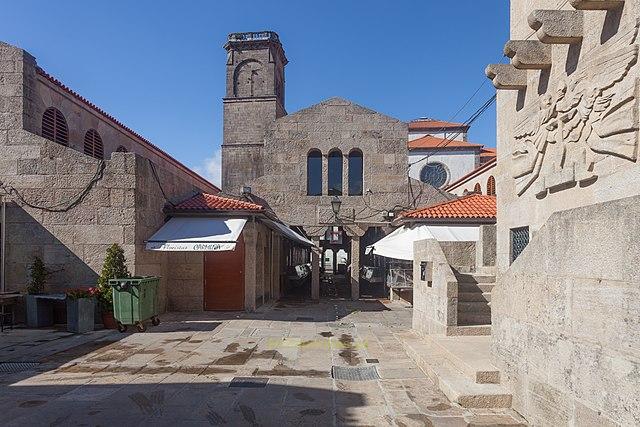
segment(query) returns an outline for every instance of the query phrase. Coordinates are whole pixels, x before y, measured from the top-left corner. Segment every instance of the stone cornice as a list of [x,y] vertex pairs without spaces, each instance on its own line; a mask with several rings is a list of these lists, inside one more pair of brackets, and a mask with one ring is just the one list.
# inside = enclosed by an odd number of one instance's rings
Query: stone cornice
[[524,70],[529,69],[549,69],[551,66],[551,46],[542,42],[533,40],[511,40],[505,44],[504,50],[504,54],[511,59],[511,63],[515,68]]
[[584,23],[584,16],[582,11],[560,10],[534,10],[528,17],[529,26],[536,31],[536,35],[541,42],[551,44],[573,44],[581,42],[583,37]]

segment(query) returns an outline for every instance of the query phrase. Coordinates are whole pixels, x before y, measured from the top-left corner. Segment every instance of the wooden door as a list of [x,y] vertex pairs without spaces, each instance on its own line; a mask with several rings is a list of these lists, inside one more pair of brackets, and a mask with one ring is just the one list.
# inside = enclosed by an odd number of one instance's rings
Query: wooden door
[[204,252],[204,309],[224,311],[244,310],[244,274],[245,248],[243,236],[240,234],[234,251],[208,252]]

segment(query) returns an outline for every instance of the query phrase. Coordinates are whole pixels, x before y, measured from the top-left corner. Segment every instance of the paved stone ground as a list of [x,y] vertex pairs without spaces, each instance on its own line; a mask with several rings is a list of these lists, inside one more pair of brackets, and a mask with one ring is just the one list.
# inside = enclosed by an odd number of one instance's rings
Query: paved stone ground
[[[37,370],[0,374],[0,425],[119,425],[265,425],[368,425],[427,426],[514,425],[520,421],[511,411],[472,411],[452,405],[447,399],[405,354],[395,334],[410,328],[411,310],[399,303],[372,301],[349,301],[325,300],[319,304],[282,302],[253,314],[173,313],[163,316],[163,323],[142,333],[121,334],[114,331],[98,331],[90,334],[74,335],[59,331],[18,329],[0,334],[0,361],[40,361]],[[366,381],[348,381],[332,379],[332,367],[375,367],[381,379]],[[251,387],[233,387],[232,379],[244,376]],[[269,379],[265,387],[257,387],[260,379]]]

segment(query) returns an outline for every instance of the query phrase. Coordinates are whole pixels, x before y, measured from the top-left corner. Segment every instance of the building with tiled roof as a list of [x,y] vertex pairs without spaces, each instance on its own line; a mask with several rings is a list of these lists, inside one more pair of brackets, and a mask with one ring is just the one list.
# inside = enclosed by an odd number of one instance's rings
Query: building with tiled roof
[[497,159],[495,156],[472,171],[446,186],[443,190],[460,196],[472,193],[491,195],[496,196],[495,168],[497,164]]
[[455,223],[475,223],[490,224],[496,222],[496,197],[477,194],[472,194],[449,201],[443,202],[409,211],[404,212],[399,215],[398,221],[403,222],[432,222]]
[[265,208],[261,205],[254,203],[224,196],[205,193],[199,193],[194,196],[170,208],[172,212],[258,212],[265,212]]

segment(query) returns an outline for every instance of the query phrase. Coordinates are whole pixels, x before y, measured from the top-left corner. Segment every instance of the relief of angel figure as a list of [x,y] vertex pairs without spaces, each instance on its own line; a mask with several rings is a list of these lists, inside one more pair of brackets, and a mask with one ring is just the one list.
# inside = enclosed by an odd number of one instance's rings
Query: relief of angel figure
[[611,155],[633,161],[637,158],[638,141],[637,82],[634,78],[625,79],[638,59],[638,45],[632,44],[637,37],[638,23],[633,28],[621,31],[616,39],[590,53],[572,76],[565,81],[561,81],[553,95],[544,95],[540,97],[537,116],[523,123],[516,132],[512,158],[514,167],[512,175],[516,180],[518,195],[522,195],[540,176],[547,177],[568,168],[575,168],[576,181],[596,176],[592,172],[594,154]]

